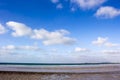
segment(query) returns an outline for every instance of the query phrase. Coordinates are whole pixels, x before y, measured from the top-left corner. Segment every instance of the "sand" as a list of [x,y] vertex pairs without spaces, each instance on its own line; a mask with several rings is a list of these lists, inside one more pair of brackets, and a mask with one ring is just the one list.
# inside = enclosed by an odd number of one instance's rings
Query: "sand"
[[120,73],[116,72],[117,73],[93,73],[95,74],[89,73],[82,74],[78,73],[30,73],[16,72],[0,72],[0,80],[120,80]]
[[[23,70],[29,70],[27,71],[7,71],[6,69],[6,72],[4,67],[4,70],[0,70],[0,80],[120,80],[120,67],[118,66],[99,66],[97,67],[58,67],[60,68],[56,67],[55,69],[55,67],[39,68],[35,69],[36,70],[38,70],[38,72],[33,72],[34,68],[31,69],[33,70],[31,71],[29,71],[31,68],[25,69]],[[18,70],[22,70],[20,67]],[[39,72],[42,70],[44,72]],[[8,70],[8,67],[7,68]],[[53,70],[54,69],[54,72]],[[60,71],[61,70],[63,71]]]

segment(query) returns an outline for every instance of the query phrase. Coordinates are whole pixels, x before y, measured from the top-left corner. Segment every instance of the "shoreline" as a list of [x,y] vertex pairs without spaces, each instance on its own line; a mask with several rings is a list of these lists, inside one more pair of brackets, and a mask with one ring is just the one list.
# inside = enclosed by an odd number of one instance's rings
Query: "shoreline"
[[120,72],[120,65],[104,65],[90,66],[85,66],[87,67],[81,66],[36,66],[38,67],[34,66],[7,66],[3,65],[1,66],[0,64],[0,72],[3,72],[1,71],[6,72],[29,72],[44,73],[107,73],[116,72]]
[[99,66],[95,67],[97,66],[91,67],[67,67],[69,66],[65,67],[42,67],[44,66],[35,68],[33,67],[12,67],[14,66],[10,67],[9,66],[2,68],[4,67],[0,67],[0,80],[119,80],[120,78],[120,65],[108,65],[104,66]]

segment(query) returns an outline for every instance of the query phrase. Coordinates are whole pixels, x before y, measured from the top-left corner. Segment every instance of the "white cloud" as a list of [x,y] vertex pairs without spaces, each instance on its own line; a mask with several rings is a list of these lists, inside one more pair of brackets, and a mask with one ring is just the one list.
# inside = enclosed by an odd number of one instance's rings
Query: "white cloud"
[[10,21],[6,23],[8,27],[9,26],[11,30],[12,28],[13,33],[12,31],[12,36],[17,37],[27,36],[33,39],[38,39],[43,41],[41,42],[45,45],[50,45],[61,44],[68,45],[73,44],[76,40],[72,38],[66,36],[68,33],[69,35],[69,32],[63,29],[61,30],[51,31],[51,32],[44,29],[32,29],[24,24],[22,23],[11,21]]
[[34,30],[34,33],[31,37],[35,39],[42,39],[43,40],[43,44],[46,45],[52,45],[59,44],[63,44],[67,45],[72,44],[75,42],[75,39],[64,36],[69,33],[68,31],[64,30],[59,30],[51,32],[48,31],[44,29],[39,29],[41,30]]
[[4,46],[0,47],[0,50],[40,50],[40,48],[39,47],[35,45],[29,46],[30,45],[22,46],[18,46],[10,45],[6,45],[8,46]]
[[1,47],[1,49],[6,50],[13,50],[17,48],[13,45],[8,45],[6,46]]
[[1,24],[0,25],[0,34],[4,34],[6,31],[5,27]]
[[61,37],[63,38],[59,38],[55,39],[56,38],[52,39],[44,40],[43,43],[45,45],[51,45],[60,44],[69,45],[74,44],[75,41],[76,40],[68,37]]
[[0,55],[6,55],[7,54],[8,55],[14,53],[14,50],[17,48],[13,45],[6,45],[8,46],[4,46],[0,47]]
[[26,50],[39,50],[41,49],[37,46],[30,46],[26,45],[28,46],[21,46],[17,47],[17,49]]
[[81,8],[86,9],[90,9],[100,5],[106,1],[107,0],[71,0],[71,3],[76,4]]
[[52,3],[58,3],[60,1],[58,0],[51,0]]
[[[71,2],[69,3],[73,5],[72,6],[71,11],[75,11],[77,7],[78,8],[87,9],[91,9],[99,6],[108,0],[63,0],[63,1],[67,2]],[[61,2],[59,1],[61,0],[51,0],[51,2],[57,5],[56,8],[61,9],[63,8],[63,6]]]
[[118,50],[105,50],[101,51],[104,53],[113,54],[120,54],[120,50],[116,49]]
[[97,40],[93,41],[92,40],[92,44],[99,46],[112,47],[116,47],[120,46],[120,44],[118,44],[112,43],[108,41],[108,38],[106,38],[98,37]]
[[120,45],[118,44],[117,44],[108,42],[104,44],[106,47],[116,47]]
[[64,6],[60,3],[55,7],[58,9],[62,9],[63,7]]
[[74,51],[77,52],[87,52],[89,50],[85,48],[76,47]]
[[11,21],[10,21],[6,23],[8,25],[6,26],[10,26],[8,27],[14,31],[13,33],[12,31],[12,35],[15,37],[23,36],[30,35],[31,35],[32,31],[31,28],[30,28],[24,24],[22,23]]
[[[85,51],[87,51],[87,49],[78,47],[79,48],[76,48],[78,52],[77,51],[77,55],[76,52],[66,53],[62,54],[64,53],[59,52],[59,50],[55,49],[51,50],[47,50],[45,53],[40,51],[31,51],[31,48],[27,49],[29,48],[25,49],[27,48],[20,48],[22,47],[27,47],[25,46],[15,46],[17,50],[12,51],[12,49],[10,50],[5,50],[1,51],[0,49],[0,61],[13,61],[24,62],[22,61],[27,62],[50,62],[48,63],[54,62],[54,63],[58,62],[62,62],[67,63],[67,62],[72,63],[70,62],[76,63],[80,63],[78,62],[84,63],[89,62],[87,63],[102,62],[120,62],[120,50],[118,49],[117,51],[117,48],[115,52],[115,50],[104,51],[104,53],[99,53],[89,52],[89,54],[84,52]],[[20,49],[18,50],[19,47]]]
[[109,38],[105,38],[99,37],[96,39],[98,40],[92,41],[92,45],[93,44],[100,46],[104,44],[107,40]]
[[113,7],[107,6],[105,7],[100,7],[97,11],[95,15],[96,17],[105,18],[113,18],[119,15],[120,15],[120,9],[117,9]]

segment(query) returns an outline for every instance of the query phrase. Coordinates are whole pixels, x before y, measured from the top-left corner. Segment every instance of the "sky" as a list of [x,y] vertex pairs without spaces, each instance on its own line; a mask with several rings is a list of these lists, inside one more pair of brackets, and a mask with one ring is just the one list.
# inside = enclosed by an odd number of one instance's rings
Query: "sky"
[[120,5],[119,0],[0,0],[0,62],[4,62],[37,63],[83,63],[116,62],[120,62],[120,36],[119,38],[120,30]]

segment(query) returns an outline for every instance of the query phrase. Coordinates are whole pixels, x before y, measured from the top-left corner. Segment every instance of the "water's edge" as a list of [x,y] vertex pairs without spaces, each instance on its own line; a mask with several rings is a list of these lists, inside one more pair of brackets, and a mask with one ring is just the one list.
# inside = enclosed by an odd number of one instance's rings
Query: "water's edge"
[[120,64],[102,64],[100,65],[86,65],[88,66],[84,65],[67,65],[61,66],[63,65],[58,66],[58,65],[51,66],[47,65],[47,67],[45,64],[44,66],[42,65],[43,66],[40,65],[35,66],[37,65],[0,65],[0,71],[6,71],[21,72],[34,72],[49,73],[99,73],[97,72],[101,73],[105,72],[103,73],[107,72],[106,73],[116,72],[120,72]]

